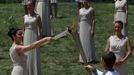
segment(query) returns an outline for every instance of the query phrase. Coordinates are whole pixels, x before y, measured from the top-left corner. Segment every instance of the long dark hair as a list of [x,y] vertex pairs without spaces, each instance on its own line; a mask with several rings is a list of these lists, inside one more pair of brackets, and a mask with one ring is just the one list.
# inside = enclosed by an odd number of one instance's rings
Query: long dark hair
[[14,41],[13,36],[16,36],[17,31],[22,29],[16,28],[10,28],[8,32],[8,36]]

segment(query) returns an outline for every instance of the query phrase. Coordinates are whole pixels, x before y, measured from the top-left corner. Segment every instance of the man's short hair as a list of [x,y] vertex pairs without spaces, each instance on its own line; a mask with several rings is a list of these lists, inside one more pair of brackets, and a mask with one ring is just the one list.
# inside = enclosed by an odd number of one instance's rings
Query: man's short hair
[[103,59],[105,63],[108,68],[112,68],[115,63],[116,59],[116,57],[114,53],[112,52],[106,52],[102,55],[102,59]]

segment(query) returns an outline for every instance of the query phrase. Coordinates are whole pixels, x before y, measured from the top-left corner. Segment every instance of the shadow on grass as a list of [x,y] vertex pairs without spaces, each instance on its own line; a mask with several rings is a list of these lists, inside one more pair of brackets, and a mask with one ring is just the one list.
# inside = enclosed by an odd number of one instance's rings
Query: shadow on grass
[[3,59],[9,59],[6,57],[1,57],[0,55],[0,60]]
[[67,18],[67,16],[58,16],[55,18],[60,19]]

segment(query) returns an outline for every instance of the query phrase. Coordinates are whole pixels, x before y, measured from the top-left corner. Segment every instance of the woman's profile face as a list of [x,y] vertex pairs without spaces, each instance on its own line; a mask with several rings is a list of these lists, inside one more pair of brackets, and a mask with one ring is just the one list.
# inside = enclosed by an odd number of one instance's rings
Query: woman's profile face
[[14,35],[14,40],[21,41],[23,41],[23,31],[22,30],[18,30],[16,33],[15,37]]

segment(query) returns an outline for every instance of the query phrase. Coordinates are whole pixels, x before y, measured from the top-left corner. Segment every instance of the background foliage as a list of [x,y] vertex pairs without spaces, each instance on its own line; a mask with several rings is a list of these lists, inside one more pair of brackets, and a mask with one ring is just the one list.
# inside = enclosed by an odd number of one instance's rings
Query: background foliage
[[[66,37],[65,37],[41,47],[41,63],[42,75],[86,75],[86,72],[82,65],[78,63],[78,60],[79,52],[71,36],[70,35]],[[7,35],[8,28],[16,26],[22,28],[23,28],[23,17],[24,13],[23,6],[19,3],[13,3],[11,4],[0,4],[0,49],[0,75],[10,75],[12,68],[12,63],[9,54],[9,49],[11,45],[12,41],[11,40]],[[114,5],[113,3],[92,3],[91,6],[95,9],[96,21],[96,31],[95,38],[96,52],[97,60],[99,60],[101,55],[104,51],[107,39],[110,35],[114,33],[113,29],[113,25]],[[77,7],[76,3],[63,2],[58,4],[58,18],[56,19],[52,19],[51,22],[54,32],[55,35],[66,29],[66,27],[70,21],[72,21],[77,15]],[[133,5],[129,5],[129,14],[128,12],[129,20],[129,24],[128,29],[129,27],[129,33],[132,45],[132,48],[134,48],[134,23],[134,13],[133,9],[134,7]],[[128,62],[129,75],[134,75],[134,55],[132,55]],[[92,65],[100,69],[102,69],[99,64],[97,64]]]

